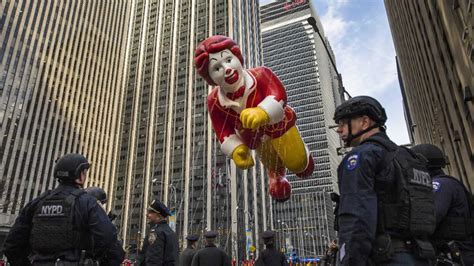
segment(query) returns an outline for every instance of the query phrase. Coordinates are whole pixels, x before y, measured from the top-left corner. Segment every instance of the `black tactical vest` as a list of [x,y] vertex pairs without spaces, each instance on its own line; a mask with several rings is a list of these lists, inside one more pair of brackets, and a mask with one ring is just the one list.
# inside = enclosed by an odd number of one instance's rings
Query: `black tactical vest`
[[383,146],[388,152],[378,169],[375,182],[375,189],[378,200],[378,209],[377,234],[382,234],[386,232],[395,233],[396,236],[406,239],[425,239],[433,233],[435,229],[436,223],[434,199],[434,194],[432,188],[432,180],[425,166],[425,161],[419,157],[409,149],[397,145],[391,141],[382,137],[376,136],[372,136],[368,141],[377,143]]
[[58,256],[68,251],[80,250],[80,233],[76,227],[75,229],[73,224],[74,214],[74,208],[76,199],[85,192],[81,190],[76,190],[68,195],[59,195],[59,191],[54,191],[46,193],[43,198],[36,207],[32,221],[32,227],[30,237],[30,242],[32,250],[36,253],[46,255],[50,254],[54,256]]
[[468,217],[452,217],[450,216],[444,217],[437,227],[433,237],[435,240],[435,242],[447,242],[451,240],[457,240],[461,241],[471,239],[474,234],[474,222],[472,200],[472,195],[461,182],[457,179],[453,177],[446,175],[441,176],[456,181],[463,189],[467,202],[469,214]]

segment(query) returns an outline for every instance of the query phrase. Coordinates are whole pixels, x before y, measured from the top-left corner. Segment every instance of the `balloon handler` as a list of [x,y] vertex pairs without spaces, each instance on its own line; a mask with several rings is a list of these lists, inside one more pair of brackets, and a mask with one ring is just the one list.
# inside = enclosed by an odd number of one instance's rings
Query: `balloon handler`
[[278,201],[287,201],[291,195],[291,185],[285,177],[286,168],[300,177],[310,176],[314,169],[313,159],[301,137],[295,124],[296,120],[296,113],[287,103],[287,96],[284,86],[278,78],[269,68],[263,67],[244,69],[244,63],[240,48],[235,41],[228,37],[219,35],[215,35],[206,39],[199,44],[195,51],[195,65],[200,76],[204,78],[210,86],[214,86],[207,99],[210,118],[224,154],[231,158],[239,169],[250,169],[255,163],[251,154],[250,150],[256,150],[259,158],[267,170],[269,177],[269,194]]

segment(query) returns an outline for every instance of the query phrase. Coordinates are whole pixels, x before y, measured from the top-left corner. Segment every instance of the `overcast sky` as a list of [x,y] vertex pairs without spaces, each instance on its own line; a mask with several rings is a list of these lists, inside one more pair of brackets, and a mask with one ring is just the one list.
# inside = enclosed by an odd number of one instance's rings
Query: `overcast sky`
[[[382,0],[312,0],[313,5],[322,22],[325,33],[335,53],[337,68],[341,72],[345,88],[352,96],[363,95],[369,95],[379,100],[385,108],[388,116],[387,128],[390,138],[399,145],[409,143],[409,139],[403,110],[401,94],[397,76],[394,47],[384,5]],[[260,0],[261,5],[273,1],[269,0]]]

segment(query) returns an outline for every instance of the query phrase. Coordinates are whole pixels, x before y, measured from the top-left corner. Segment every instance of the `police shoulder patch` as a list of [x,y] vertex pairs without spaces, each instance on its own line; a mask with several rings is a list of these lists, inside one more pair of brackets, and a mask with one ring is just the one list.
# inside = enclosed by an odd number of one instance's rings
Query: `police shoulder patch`
[[148,241],[151,246],[154,242],[155,242],[157,237],[156,234],[157,233],[152,232],[149,234]]
[[440,182],[436,181],[433,181],[432,183],[433,187],[433,191],[435,192],[439,191],[439,190],[441,186]]
[[348,156],[345,163],[345,168],[350,171],[351,171],[357,168],[359,163],[359,154],[355,153]]

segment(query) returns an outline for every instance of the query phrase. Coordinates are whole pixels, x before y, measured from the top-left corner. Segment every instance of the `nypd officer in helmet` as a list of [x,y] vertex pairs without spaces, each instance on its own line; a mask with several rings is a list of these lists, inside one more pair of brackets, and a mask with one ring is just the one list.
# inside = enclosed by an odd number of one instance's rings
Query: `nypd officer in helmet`
[[[85,189],[87,193],[95,198],[100,206],[104,207],[104,203],[105,205],[107,202],[107,195],[105,191],[102,188],[98,187],[89,187]],[[116,215],[111,209],[107,215],[109,218],[112,223],[117,217],[117,213]]]
[[97,199],[98,203],[102,204],[106,204],[107,202],[107,195],[105,191],[102,188],[98,187],[89,187],[85,189],[87,193]]
[[424,162],[408,149],[398,146],[389,139],[385,132],[386,112],[378,101],[368,96],[357,96],[344,102],[336,108],[334,119],[338,126],[336,130],[346,147],[352,147],[351,151],[346,154],[338,168],[338,181],[340,196],[338,215],[339,221],[339,259],[343,265],[428,265],[429,260],[434,256],[434,250],[427,238],[434,230],[435,223],[434,210],[434,198],[431,186],[431,179],[425,168]]
[[178,255],[179,250],[178,243],[178,239],[176,233],[172,230],[168,224],[167,217],[171,215],[171,213],[167,206],[157,199],[155,199],[148,208],[147,216],[150,226],[149,231],[144,240],[143,247],[140,253],[140,265],[174,266],[177,265]]
[[59,185],[51,191],[47,191],[26,205],[20,212],[4,243],[4,251],[11,265],[77,265],[95,261],[105,262],[109,265],[120,265],[124,257],[124,252],[118,242],[116,229],[109,220],[103,209],[97,204],[96,199],[86,193],[82,188],[87,177],[90,165],[86,158],[79,154],[66,154],[57,161],[54,170],[54,176],[59,180]]
[[430,144],[420,144],[413,147],[412,150],[426,158],[429,172],[433,180],[433,189],[435,193],[436,219],[437,225],[436,230],[432,238],[440,261],[445,261],[449,260],[460,265],[474,265],[474,220],[471,199],[471,195],[463,184],[457,179],[444,173],[443,168],[447,165],[445,155],[437,146]]

